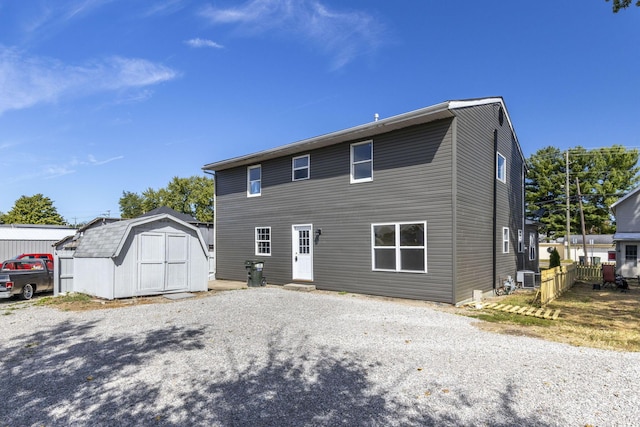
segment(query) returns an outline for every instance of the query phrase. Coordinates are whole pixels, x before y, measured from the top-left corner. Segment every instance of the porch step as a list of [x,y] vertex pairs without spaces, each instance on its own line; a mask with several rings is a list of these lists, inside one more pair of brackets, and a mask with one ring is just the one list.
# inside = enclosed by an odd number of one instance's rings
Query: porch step
[[290,284],[284,284],[283,288],[287,290],[300,291],[308,292],[311,291],[316,290],[316,289],[315,285],[307,284],[288,283]]

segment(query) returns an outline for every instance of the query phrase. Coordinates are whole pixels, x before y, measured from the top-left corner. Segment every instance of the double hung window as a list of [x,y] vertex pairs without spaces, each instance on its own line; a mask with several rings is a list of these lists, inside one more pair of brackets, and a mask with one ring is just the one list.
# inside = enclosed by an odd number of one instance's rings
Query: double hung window
[[373,169],[373,141],[368,141],[364,142],[351,144],[351,183],[363,182],[368,181],[372,181],[373,177],[372,175]]
[[301,180],[305,180],[310,178],[310,155],[303,155],[305,156],[294,157],[292,160],[292,180],[295,181]]
[[271,227],[255,227],[255,255],[267,256],[271,256]]
[[373,270],[383,271],[414,272],[423,273],[427,271],[426,256],[426,222],[418,222],[406,223],[397,223],[372,224],[372,262]]
[[508,227],[503,227],[502,230],[502,253],[506,254],[509,253],[509,247],[510,241],[509,237],[510,231]]
[[496,175],[496,179],[504,183],[506,182],[506,159],[502,154],[498,153],[497,154],[497,159],[496,166],[497,164]]
[[247,196],[250,197],[261,196],[261,165],[255,165],[247,167]]
[[536,233],[532,232],[529,235],[529,260],[533,262],[536,258],[536,246],[537,248],[536,241]]

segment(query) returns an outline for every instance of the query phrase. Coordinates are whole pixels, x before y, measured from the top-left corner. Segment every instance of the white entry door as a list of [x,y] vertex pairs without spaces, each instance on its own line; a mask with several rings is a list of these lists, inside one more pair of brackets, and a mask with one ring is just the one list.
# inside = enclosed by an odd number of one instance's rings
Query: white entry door
[[292,230],[292,264],[293,280],[313,281],[313,252],[312,229],[312,225],[293,225]]

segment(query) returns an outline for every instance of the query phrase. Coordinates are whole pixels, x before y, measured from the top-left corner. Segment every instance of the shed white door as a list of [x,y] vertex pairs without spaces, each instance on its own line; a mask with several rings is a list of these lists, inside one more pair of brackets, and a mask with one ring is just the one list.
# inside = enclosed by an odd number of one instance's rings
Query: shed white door
[[167,249],[166,266],[166,273],[165,290],[171,290],[184,289],[188,288],[188,236],[183,234],[166,234]]
[[188,236],[180,234],[154,233],[143,233],[138,236],[138,290],[144,292],[158,292],[184,289],[188,289]]
[[58,291],[62,293],[69,292],[73,291],[73,274],[74,259],[71,257],[64,257],[60,256],[58,259],[57,274],[58,274],[59,286]]
[[312,230],[312,225],[293,225],[292,236],[292,264],[293,280],[313,281],[313,253]]

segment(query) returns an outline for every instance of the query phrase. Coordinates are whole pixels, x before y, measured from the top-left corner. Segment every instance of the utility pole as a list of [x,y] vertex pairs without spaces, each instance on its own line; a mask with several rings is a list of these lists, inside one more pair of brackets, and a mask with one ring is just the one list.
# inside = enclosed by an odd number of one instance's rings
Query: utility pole
[[570,203],[569,196],[570,198],[569,183],[569,151],[567,148],[566,155],[566,180],[565,184],[566,196],[566,234],[565,238],[566,244],[566,259],[571,259],[570,250]]
[[580,186],[578,178],[576,176],[577,191],[579,202],[581,216],[582,232],[583,245],[584,259],[584,265],[588,266],[590,265],[587,252],[586,236],[585,225],[584,214],[581,196]]

